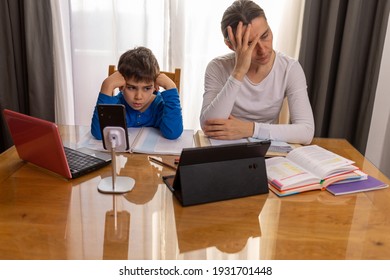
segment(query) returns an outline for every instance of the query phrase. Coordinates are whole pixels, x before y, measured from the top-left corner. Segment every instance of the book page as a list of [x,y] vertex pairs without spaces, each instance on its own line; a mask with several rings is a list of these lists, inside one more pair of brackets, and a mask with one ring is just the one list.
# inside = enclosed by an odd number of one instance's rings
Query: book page
[[151,127],[143,127],[142,131],[139,136],[136,140],[132,148],[133,152],[141,153],[154,154],[161,154],[180,155],[183,148],[189,148],[194,146],[193,141],[193,137],[194,131],[189,129],[185,129],[182,134],[178,139],[172,140],[167,139],[163,137],[158,129]]
[[[194,147],[193,130],[189,129],[185,129],[180,137],[175,140],[169,140],[163,137],[158,129],[151,127],[128,127],[128,136],[130,149],[129,152],[133,152],[151,154],[163,154],[180,155],[183,148]],[[81,143],[78,143],[78,147],[82,148],[82,147],[99,151],[110,152],[103,148],[102,140],[98,140],[93,137],[90,132],[88,132]]]
[[[279,155],[285,155],[293,149],[291,145],[286,142],[280,141],[276,141],[272,140],[267,155],[270,153],[279,153]],[[259,142],[264,141],[264,139],[260,139],[249,137],[250,138],[245,138],[233,140],[220,140],[209,138],[210,143],[213,147],[214,146],[229,144],[245,143],[250,142]]]
[[137,137],[139,137],[140,133],[143,128],[141,127],[128,127],[128,135],[130,150],[133,148],[134,144],[136,141]]
[[[282,141],[271,140],[271,144],[266,154],[266,157],[270,157],[285,156],[291,151],[294,149],[294,146],[286,142]],[[248,137],[249,142],[256,142],[265,141],[260,139],[250,137],[249,139]]]
[[89,132],[88,139],[83,142],[79,144],[79,148],[86,148],[98,151],[103,151],[107,152],[108,151],[104,149],[103,145],[102,140],[98,140],[93,137]]
[[267,175],[269,182],[280,190],[284,190],[307,185],[316,185],[320,184],[320,179],[312,174],[308,171],[291,161],[285,158],[281,157],[276,157],[272,158],[266,159],[266,163]]
[[178,139],[172,140],[167,139],[163,137],[160,137],[155,147],[155,152],[159,154],[165,154],[169,153],[176,154],[180,154],[183,148],[189,148],[194,147],[193,137],[194,133],[194,131],[189,129],[185,129],[182,134]]
[[247,138],[245,138],[234,140],[220,140],[209,138],[210,140],[211,145],[214,146],[230,144],[247,143],[249,142]]
[[[81,148],[86,148],[98,151],[100,151],[111,152],[103,148],[103,142],[104,141],[95,139],[90,132],[89,130],[88,133],[83,137],[82,142],[78,143],[78,147]],[[130,150],[141,128],[136,128],[130,127],[132,128],[128,128],[128,135]]]
[[351,160],[350,160],[336,154],[316,145],[310,145],[297,148],[290,152],[287,156],[287,158],[303,167],[322,179],[325,179],[334,175],[345,172],[351,171],[359,169],[351,164],[355,163]]

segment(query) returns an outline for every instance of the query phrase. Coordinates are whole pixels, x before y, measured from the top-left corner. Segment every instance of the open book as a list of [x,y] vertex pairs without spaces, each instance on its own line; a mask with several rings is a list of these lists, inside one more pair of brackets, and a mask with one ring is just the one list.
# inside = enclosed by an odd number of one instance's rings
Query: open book
[[[167,139],[163,137],[158,129],[151,127],[143,127],[139,128],[132,127],[128,128],[128,133],[129,143],[130,147],[129,152],[134,153],[157,154],[166,155],[180,155],[183,148],[189,148],[194,146],[194,139],[193,141],[194,131],[191,129],[184,129],[182,135],[178,139],[172,140]],[[96,140],[89,132],[89,139],[86,141],[84,141],[84,147],[95,150],[105,151],[101,140]]]
[[[202,130],[198,130],[195,134],[194,138],[197,146],[200,147],[211,146],[215,146],[229,144],[245,143],[252,142],[260,142],[265,140],[253,138],[252,137],[239,139],[235,140],[220,140],[212,139],[208,137],[204,134]],[[285,156],[292,150],[297,147],[302,146],[298,144],[290,144],[286,142],[278,141],[271,141],[271,145],[267,152],[266,157]]]
[[348,182],[367,179],[367,175],[354,166],[354,162],[327,150],[316,145],[298,147],[293,150],[285,157],[275,157],[266,159],[267,176],[270,190],[281,196],[285,196],[307,191],[319,189],[323,190],[330,184],[344,180]]

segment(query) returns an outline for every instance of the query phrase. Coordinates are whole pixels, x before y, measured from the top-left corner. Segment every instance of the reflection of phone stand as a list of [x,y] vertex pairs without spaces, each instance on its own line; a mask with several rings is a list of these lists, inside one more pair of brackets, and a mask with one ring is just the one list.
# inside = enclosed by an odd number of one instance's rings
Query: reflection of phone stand
[[103,260],[124,260],[128,259],[129,240],[130,218],[130,213],[126,211],[118,211],[117,209],[116,200],[118,196],[113,195],[113,210],[106,212],[104,237],[103,254]]
[[105,143],[106,149],[111,150],[112,168],[112,177],[106,177],[101,180],[98,186],[98,190],[103,193],[125,193],[130,191],[134,188],[135,181],[133,178],[120,176],[116,176],[116,151],[126,151],[126,133],[122,127],[105,127],[103,131],[103,135]]

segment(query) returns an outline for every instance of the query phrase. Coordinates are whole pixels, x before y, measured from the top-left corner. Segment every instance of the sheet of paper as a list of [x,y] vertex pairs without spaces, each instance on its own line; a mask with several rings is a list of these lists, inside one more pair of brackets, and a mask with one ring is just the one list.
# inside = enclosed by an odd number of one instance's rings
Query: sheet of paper
[[194,147],[194,143],[193,139],[194,131],[190,129],[185,129],[182,134],[178,139],[172,140],[167,139],[162,136],[160,131],[157,129],[149,127],[144,127],[142,132],[138,139],[137,138],[137,143],[133,147],[133,152],[153,154],[165,154],[180,155],[183,148],[187,148]]

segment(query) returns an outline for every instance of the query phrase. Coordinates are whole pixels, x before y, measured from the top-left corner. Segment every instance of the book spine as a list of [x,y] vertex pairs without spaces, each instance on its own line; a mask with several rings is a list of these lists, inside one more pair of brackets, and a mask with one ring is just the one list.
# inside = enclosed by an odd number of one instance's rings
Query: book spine
[[198,130],[195,134],[194,138],[196,146],[199,147],[204,147],[211,146],[211,144],[209,138],[206,136],[202,130]]

